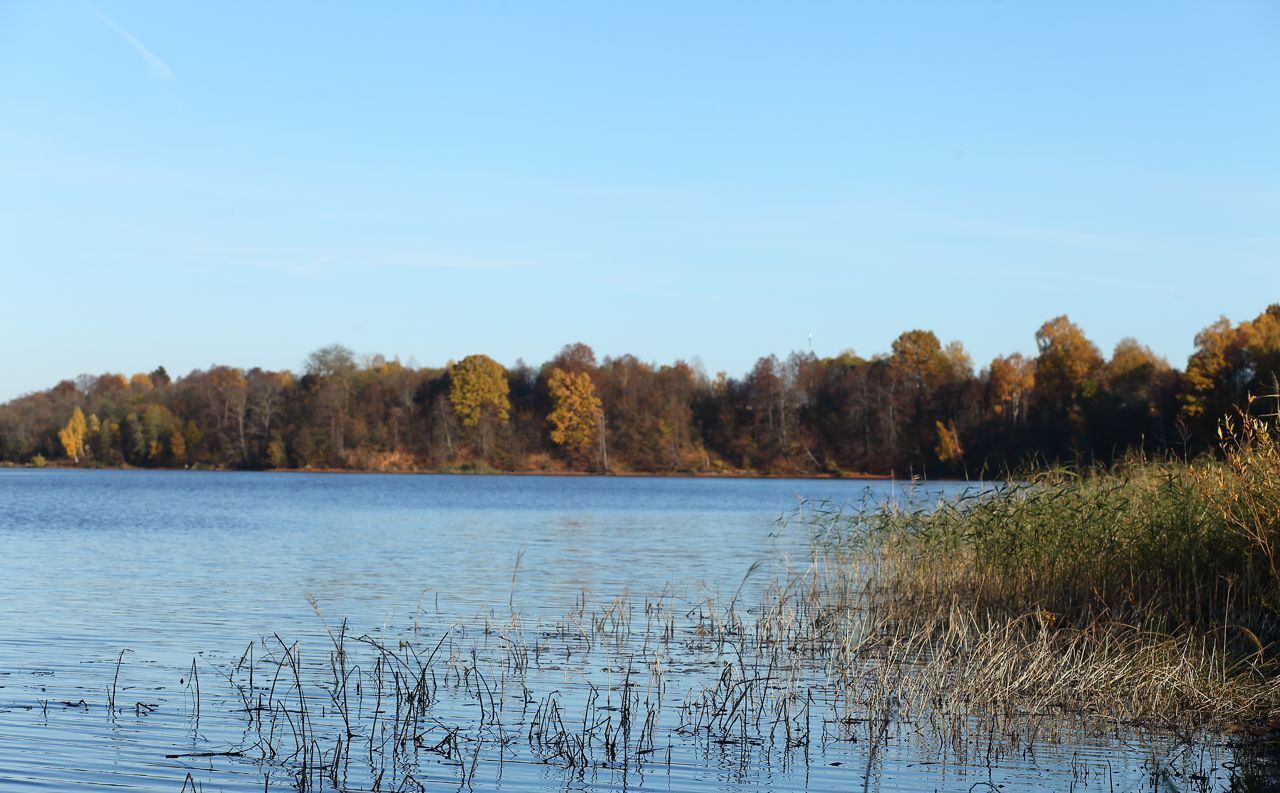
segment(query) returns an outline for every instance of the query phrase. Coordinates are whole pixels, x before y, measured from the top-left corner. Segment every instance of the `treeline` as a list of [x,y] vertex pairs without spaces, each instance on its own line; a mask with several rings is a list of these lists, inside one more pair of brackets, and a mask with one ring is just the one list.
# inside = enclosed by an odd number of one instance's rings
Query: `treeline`
[[912,330],[899,335],[888,353],[865,358],[850,352],[826,359],[803,353],[763,358],[741,379],[707,374],[685,362],[657,366],[628,355],[598,361],[590,347],[574,343],[537,369],[520,362],[508,369],[481,354],[438,368],[415,368],[375,355],[362,358],[337,344],[312,353],[300,373],[215,366],[173,380],[163,367],[149,373],[86,375],[0,405],[0,460],[14,463],[259,469],[462,470],[813,474],[977,475],[1015,470],[1034,462],[1073,461],[1104,464],[1127,452],[1193,454],[1215,447],[1217,420],[1237,409],[1261,409],[1249,396],[1275,393],[1280,364],[1280,305],[1272,305],[1256,318],[1236,325],[1223,319],[1200,332],[1185,371],[1179,371],[1132,338],[1120,342],[1108,359],[1065,315],[1048,321],[1036,333],[1036,357],[1000,356],[977,372],[960,342],[943,343],[930,331]]

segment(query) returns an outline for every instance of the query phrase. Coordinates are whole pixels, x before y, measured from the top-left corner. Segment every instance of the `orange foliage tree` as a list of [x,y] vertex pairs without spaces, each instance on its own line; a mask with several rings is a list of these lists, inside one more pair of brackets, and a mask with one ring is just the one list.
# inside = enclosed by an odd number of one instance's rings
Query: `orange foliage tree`
[[596,395],[593,383],[586,372],[569,372],[555,367],[549,376],[548,385],[553,407],[546,419],[551,426],[550,437],[575,462],[585,462],[595,448],[600,445],[604,414],[602,401]]

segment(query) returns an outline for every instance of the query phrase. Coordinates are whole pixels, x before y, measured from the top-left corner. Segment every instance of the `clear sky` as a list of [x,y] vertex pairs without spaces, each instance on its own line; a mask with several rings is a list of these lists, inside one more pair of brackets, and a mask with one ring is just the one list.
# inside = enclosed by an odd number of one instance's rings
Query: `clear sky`
[[1030,352],[1042,321],[1066,312],[1106,351],[1129,334],[1183,366],[1197,331],[1221,315],[1245,320],[1280,298],[1280,2],[863,2],[160,3],[119,0],[0,2],[0,400],[85,372],[149,370],[162,363],[175,375],[216,363],[298,369],[309,351],[331,342],[433,365],[474,352],[538,364],[572,341],[662,362],[699,356],[708,370],[742,375],[758,356],[808,347],[820,354],[885,352],[898,332],[918,326],[964,342],[980,366],[997,353]]

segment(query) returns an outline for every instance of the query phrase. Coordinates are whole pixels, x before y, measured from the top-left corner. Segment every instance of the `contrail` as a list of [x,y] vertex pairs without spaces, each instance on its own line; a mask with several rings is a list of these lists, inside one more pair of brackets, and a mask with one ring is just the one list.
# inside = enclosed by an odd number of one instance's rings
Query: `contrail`
[[127,30],[117,23],[87,0],[83,0],[83,4],[95,15],[131,46],[147,63],[155,77],[170,82],[176,80],[176,76],[170,67],[160,58],[152,52]]

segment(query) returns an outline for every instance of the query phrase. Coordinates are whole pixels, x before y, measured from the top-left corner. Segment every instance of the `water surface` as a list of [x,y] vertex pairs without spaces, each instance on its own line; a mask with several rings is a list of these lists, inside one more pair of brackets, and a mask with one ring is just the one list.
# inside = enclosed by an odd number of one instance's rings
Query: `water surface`
[[[264,758],[240,708],[233,670],[249,645],[260,655],[297,643],[310,671],[320,676],[331,631],[346,618],[353,636],[368,634],[389,642],[467,641],[478,655],[454,659],[454,670],[478,670],[507,651],[502,641],[529,642],[549,658],[560,649],[551,627],[573,609],[595,608],[621,595],[632,609],[657,600],[678,611],[737,594],[749,601],[773,575],[809,564],[808,531],[778,520],[808,502],[862,504],[959,494],[967,485],[818,480],[364,475],[31,470],[0,472],[0,782],[6,791],[113,787],[125,790],[180,790],[188,777],[206,790],[289,789],[289,764]],[[470,774],[456,758],[421,756],[414,779],[427,787],[490,789],[832,790],[871,789],[1126,789],[1167,780],[1219,790],[1232,780],[1231,754],[1212,741],[1188,747],[1167,736],[1118,731],[1111,740],[1081,737],[976,763],[928,745],[911,725],[896,725],[874,756],[817,701],[809,717],[814,737],[802,750],[755,741],[717,747],[670,732],[648,766],[567,769],[514,739],[505,744],[476,736]],[[536,704],[549,696],[578,708],[592,687],[618,687],[619,656],[594,648],[555,664],[543,658],[516,684],[504,678],[497,704],[522,734]],[[674,657],[663,725],[677,726],[676,707],[719,671],[717,659],[692,650]],[[432,714],[441,726],[475,717],[465,686],[441,697]],[[372,788],[375,774],[365,767],[345,776],[344,789]],[[190,678],[193,664],[203,688],[198,699]]]

